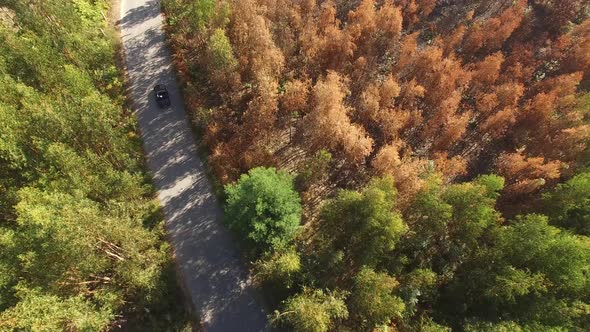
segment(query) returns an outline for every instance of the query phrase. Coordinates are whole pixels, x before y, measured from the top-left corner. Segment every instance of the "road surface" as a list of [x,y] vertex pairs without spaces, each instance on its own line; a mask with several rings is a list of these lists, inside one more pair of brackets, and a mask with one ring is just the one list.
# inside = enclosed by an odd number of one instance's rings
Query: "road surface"
[[[163,19],[160,13],[160,2],[155,0],[121,0],[121,32],[129,83],[129,92],[138,121],[149,168],[153,176],[159,199],[163,207],[166,220],[166,228],[180,273],[184,288],[201,320],[205,331],[266,331],[266,313],[249,280],[247,271],[241,264],[235,242],[221,222],[222,213],[205,174],[203,164],[199,158],[172,67],[171,54],[165,43],[165,36],[162,29]],[[173,106],[163,111],[157,107],[152,92],[153,86],[159,83],[165,84],[169,91]]]

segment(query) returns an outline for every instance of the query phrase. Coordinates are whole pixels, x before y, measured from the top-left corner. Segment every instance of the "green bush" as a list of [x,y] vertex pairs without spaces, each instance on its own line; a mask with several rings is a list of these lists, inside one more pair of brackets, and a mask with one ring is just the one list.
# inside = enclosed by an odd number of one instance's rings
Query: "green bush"
[[231,229],[237,232],[256,255],[281,248],[291,241],[299,228],[301,209],[300,199],[293,186],[293,177],[287,173],[271,168],[258,167],[250,170],[248,174],[243,174],[237,182],[226,186],[225,191],[227,195],[226,219]]
[[216,29],[211,36],[209,40],[208,46],[208,50],[209,56],[213,65],[215,69],[225,70],[229,70],[233,68],[237,65],[237,61],[234,56],[232,50],[231,44],[223,29]]
[[559,185],[550,193],[544,195],[548,215],[552,224],[570,229],[576,233],[587,236],[590,235],[590,172],[584,172],[574,177],[565,183]]
[[397,280],[385,273],[379,273],[369,268],[363,268],[355,277],[353,290],[351,294],[350,300],[352,312],[360,318],[360,324],[365,325],[369,328],[373,328],[381,324],[387,324],[392,317],[400,318],[405,308],[404,302],[398,297],[392,294],[394,290],[399,284]]
[[325,332],[330,330],[333,326],[336,319],[344,319],[348,317],[348,311],[343,299],[345,294],[336,292],[325,292],[321,290],[306,289],[303,292],[289,299],[285,303],[283,313],[276,312],[273,321],[276,324],[283,324],[291,327],[293,331],[300,332]]

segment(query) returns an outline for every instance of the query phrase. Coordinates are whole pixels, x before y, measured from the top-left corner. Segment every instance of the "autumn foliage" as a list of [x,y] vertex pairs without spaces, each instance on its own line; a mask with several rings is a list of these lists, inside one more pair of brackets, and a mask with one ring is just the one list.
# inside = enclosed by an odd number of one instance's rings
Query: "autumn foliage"
[[[252,265],[257,282],[262,285],[276,310],[270,317],[273,325],[296,331],[510,331],[589,330],[589,228],[590,58],[590,3],[585,0],[165,0],[170,32],[190,109],[210,151],[209,162],[219,179],[230,187],[241,175],[273,167],[295,174],[294,187],[301,198],[300,233],[282,237],[281,246],[262,242],[264,248]],[[259,200],[260,192],[252,192],[233,211],[282,211],[286,200]],[[247,227],[257,223],[253,233],[262,234],[283,221],[278,213],[245,220],[227,212],[226,217]],[[292,185],[266,186],[268,193],[278,194]],[[234,203],[231,189],[228,204]],[[206,24],[196,24],[205,16]]]
[[[420,176],[434,167],[450,182],[457,177],[472,177],[482,172],[498,172],[507,178],[506,193],[515,197],[536,192],[548,185],[573,174],[588,143],[590,131],[580,99],[587,89],[590,76],[590,23],[585,18],[586,1],[458,1],[408,0],[383,1],[369,0],[346,2],[306,0],[229,0],[217,2],[205,25],[188,33],[191,18],[184,16],[172,25],[174,43],[191,75],[204,75],[209,95],[194,106],[212,108],[212,115],[204,125],[212,166],[221,180],[230,181],[249,168],[260,165],[276,166],[284,162],[278,151],[289,146],[311,156],[321,149],[328,149],[342,167],[380,175],[393,174],[401,196],[410,195],[420,188]],[[167,1],[179,6],[190,1]],[[201,52],[218,56],[200,57]],[[226,38],[232,48],[226,49]]]

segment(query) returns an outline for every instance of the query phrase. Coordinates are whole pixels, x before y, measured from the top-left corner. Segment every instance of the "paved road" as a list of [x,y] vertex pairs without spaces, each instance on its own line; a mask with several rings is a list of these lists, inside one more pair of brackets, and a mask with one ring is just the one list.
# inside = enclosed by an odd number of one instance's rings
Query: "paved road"
[[[165,44],[159,0],[121,0],[121,29],[131,94],[148,161],[165,214],[167,231],[184,284],[195,310],[199,314],[206,332],[213,331],[266,331],[266,312],[256,297],[256,293],[250,284],[246,270],[240,263],[238,251],[232,238],[221,222],[221,210],[205,175],[203,165],[199,158],[172,68],[170,52]],[[173,106],[166,110],[159,110],[150,92],[156,83],[163,83],[168,87]]]

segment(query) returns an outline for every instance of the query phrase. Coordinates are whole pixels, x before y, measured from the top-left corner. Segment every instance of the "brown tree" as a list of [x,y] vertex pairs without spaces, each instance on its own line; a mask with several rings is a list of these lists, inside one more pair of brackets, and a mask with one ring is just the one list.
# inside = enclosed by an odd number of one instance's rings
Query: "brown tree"
[[350,63],[352,56],[357,48],[351,36],[340,28],[341,22],[336,16],[336,8],[335,4],[332,0],[328,0],[322,4],[317,17],[310,17],[306,23],[301,35],[300,39],[302,50],[308,70],[314,76],[319,76],[323,70],[341,70],[346,64]]
[[403,10],[404,26],[410,27],[418,22],[432,13],[436,5],[436,0],[395,0],[395,3],[400,6]]
[[518,0],[513,6],[505,10],[498,17],[494,17],[484,20],[475,22],[468,30],[463,47],[465,53],[470,55],[480,51],[485,52],[492,52],[500,49],[504,43],[520,25],[524,17],[524,13],[526,6],[526,0]]
[[438,36],[435,42],[435,45],[443,49],[443,54],[446,58],[451,54],[456,53],[457,47],[461,45],[465,36],[466,30],[467,30],[464,24],[461,24],[455,28],[450,34],[444,37],[442,36]]
[[362,113],[361,119],[366,128],[374,127],[379,129],[382,135],[382,139],[389,141],[400,134],[398,131],[406,126],[409,119],[409,113],[396,108],[395,103],[396,98],[400,95],[401,89],[399,85],[392,76],[388,76],[382,83],[374,82],[369,85],[361,95],[361,102],[360,109]]
[[585,79],[588,79],[588,73],[590,70],[590,20],[588,20],[577,26],[569,33],[561,37],[557,43],[557,47],[555,47],[553,57],[560,60],[563,65],[565,71],[570,72],[576,72],[581,71],[585,73]]
[[465,175],[467,172],[467,161],[460,156],[455,156],[449,159],[448,152],[440,152],[434,154],[433,158],[435,165],[437,171],[439,172],[449,181],[453,180],[457,176]]
[[312,91],[313,106],[309,114],[305,117],[303,125],[301,129],[309,144],[316,149],[322,148],[326,148],[337,154],[344,155],[346,159],[357,164],[362,163],[372,150],[373,141],[366,132],[360,125],[352,123],[348,115],[350,108],[345,105],[345,100],[347,89],[345,80],[337,73],[330,70],[325,78],[317,82]]
[[[554,148],[554,140],[559,136],[564,134],[564,130],[578,127],[584,124],[584,116],[579,107],[577,96],[577,88],[582,78],[582,73],[575,73],[558,76],[545,81],[537,87],[541,92],[534,96],[529,103],[520,114],[518,121],[518,129],[527,131],[528,140],[527,148],[533,153],[557,159],[563,155],[560,148]],[[569,160],[561,160],[566,162]]]
[[375,0],[363,0],[354,11],[349,12],[345,32],[350,38],[356,46],[355,57],[377,58],[373,60],[376,61],[388,51],[393,51],[396,46],[401,35],[402,27],[402,17],[401,10],[397,7],[390,3],[385,3],[377,10]]
[[526,157],[523,152],[519,152],[502,154],[498,159],[497,166],[499,174],[505,177],[507,185],[504,190],[511,195],[518,195],[529,194],[541,188],[550,180],[554,180],[559,178],[562,165],[561,161],[548,161],[541,157]]
[[281,108],[281,112],[286,116],[291,116],[295,113],[307,113],[310,91],[310,80],[294,80],[289,82],[285,86],[285,91],[280,97]]
[[500,111],[490,116],[482,123],[481,128],[482,133],[487,133],[493,138],[498,139],[504,136],[507,131],[516,121],[517,113],[517,109],[510,107],[506,107]]
[[515,124],[518,117],[518,113],[520,109],[519,102],[524,93],[524,85],[512,82],[495,86],[493,91],[489,93],[478,93],[476,96],[477,115],[481,124],[480,129],[481,133],[487,133],[493,138],[498,139],[504,136],[509,129]]
[[[376,155],[371,164],[375,172],[379,175],[393,175],[396,186],[400,193],[400,196],[396,202],[400,206],[406,204],[421,189],[424,184],[424,180],[420,178],[420,175],[427,171],[428,161],[410,156],[409,150],[402,141],[397,140],[390,144],[383,146]],[[407,151],[402,154],[402,149]]]
[[447,119],[442,131],[438,137],[434,140],[433,147],[433,151],[441,151],[449,149],[456,143],[457,143],[467,130],[467,126],[472,116],[472,112],[465,112],[460,114],[456,114]]
[[414,60],[407,68],[409,78],[415,78],[418,83],[425,88],[426,92],[423,99],[430,108],[435,109],[455,91],[466,87],[471,78],[470,72],[463,68],[459,59],[455,58],[452,54],[448,57],[443,57],[443,53],[442,49],[432,46],[424,49],[415,53]]
[[573,20],[588,6],[588,2],[585,0],[534,0],[533,3],[544,12],[545,16],[544,19],[551,32],[555,33],[559,32],[567,23]]
[[[590,137],[586,104],[581,103],[590,83],[590,21],[584,17],[583,7],[588,1],[570,0],[435,1],[431,0],[229,0],[230,11],[217,10],[214,18],[198,30],[190,30],[195,18],[177,15],[172,34],[179,67],[190,81],[195,66],[206,75],[201,83],[185,81],[191,107],[203,122],[204,138],[211,151],[212,164],[224,179],[230,179],[253,165],[276,163],[274,157],[283,158],[292,151],[327,149],[334,155],[334,164],[359,171],[350,183],[362,184],[366,167],[378,174],[396,174],[398,189],[412,192],[420,181],[417,175],[435,168],[451,181],[469,171],[465,176],[472,177],[492,163],[507,176],[509,192],[535,195],[544,182],[552,184],[572,174],[581,165]],[[296,129],[296,140],[287,139],[287,127]],[[299,163],[304,158],[294,153],[289,163]],[[201,89],[213,98],[200,97]],[[510,164],[525,164],[530,166],[519,168]],[[174,0],[185,5],[189,0]]]
[[504,57],[501,52],[497,52],[493,54],[488,56],[482,61],[475,64],[475,68],[473,72],[472,81],[474,84],[482,86],[488,86],[496,82],[500,75],[500,71],[502,64],[504,61]]

